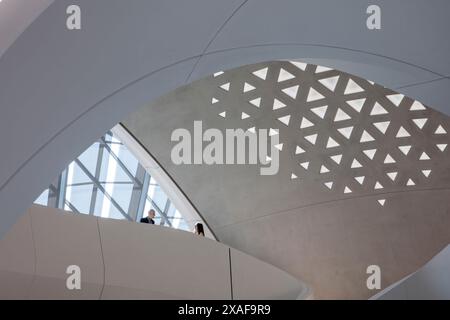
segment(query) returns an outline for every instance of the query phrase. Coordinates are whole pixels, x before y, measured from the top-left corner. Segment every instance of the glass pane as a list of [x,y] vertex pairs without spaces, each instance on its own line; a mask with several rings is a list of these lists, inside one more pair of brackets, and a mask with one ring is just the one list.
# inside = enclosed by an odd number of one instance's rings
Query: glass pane
[[115,144],[111,146],[111,152],[105,152],[108,156],[108,165],[106,179],[102,182],[114,182],[118,181],[123,182],[131,182],[133,181],[129,175],[125,172],[126,167],[122,168],[121,164],[124,164],[116,161],[113,155],[115,155],[120,159],[120,144]]
[[[130,203],[133,199],[133,209],[139,200],[139,191],[133,195],[136,181],[143,183],[142,167],[132,153],[118,139],[108,132],[103,138],[107,142],[107,146],[102,146],[102,142],[97,141],[78,157],[84,169],[74,161],[67,168],[67,181],[65,186],[66,194],[64,210],[71,211],[69,204],[80,213],[89,214],[91,209],[91,198],[95,197],[94,205],[92,214],[99,217],[118,219],[129,219],[127,213],[130,207]],[[169,199],[156,180],[151,178],[144,210],[142,217],[146,217],[150,209],[155,209],[155,224],[169,226],[190,231],[188,226],[181,213],[170,203],[167,213],[168,221],[161,215],[164,211]],[[36,199],[35,203],[43,205],[56,205],[56,201],[49,201],[50,195],[48,188]],[[104,148],[100,163],[100,170],[97,181],[95,177],[99,152],[100,148]],[[98,183],[105,191],[95,187]],[[140,175],[139,180],[136,176],[139,170]],[[92,181],[87,172],[92,176]],[[132,214],[134,220],[135,214]]]
[[85,214],[89,214],[92,194],[93,186],[92,184],[90,185],[85,185],[68,187],[66,193],[66,200],[67,200],[76,207],[79,212]]
[[118,154],[121,161],[126,167],[130,173],[134,176],[136,175],[137,169],[139,164],[137,159],[130,152],[124,145],[121,145]]
[[105,195],[99,190],[97,190],[95,206],[93,214],[98,217],[102,217],[102,211],[104,204]]
[[[126,219],[126,218],[116,206],[112,203],[110,203],[109,208],[108,217],[113,219],[117,219],[121,220]],[[106,198],[105,203],[107,203],[110,201],[107,199]]]
[[190,232],[191,231],[189,227],[184,219],[181,219],[179,225],[177,226],[173,226],[174,228]]
[[37,204],[41,205],[46,206],[48,205],[48,201],[49,189],[47,189],[35,200],[35,204]]
[[170,219],[174,217],[176,217],[177,211],[177,210],[173,204],[174,203],[170,203],[169,209],[167,213],[167,217]]
[[79,166],[78,164],[74,163],[72,163],[69,167],[68,174],[67,185],[71,186],[69,185],[84,183],[92,183],[92,182]]
[[99,147],[99,143],[95,143],[90,147],[83,153],[78,158],[93,176],[95,176],[96,166],[97,166],[97,162]]
[[112,193],[109,193],[111,196],[115,201],[121,207],[124,212],[128,212],[128,210],[133,190],[133,185],[131,184],[113,184],[111,185],[105,186],[105,190],[106,189],[108,188],[112,190]]
[[167,196],[162,190],[153,177],[152,177],[149,188],[148,196],[152,199],[156,206],[162,211],[164,211],[167,199]]

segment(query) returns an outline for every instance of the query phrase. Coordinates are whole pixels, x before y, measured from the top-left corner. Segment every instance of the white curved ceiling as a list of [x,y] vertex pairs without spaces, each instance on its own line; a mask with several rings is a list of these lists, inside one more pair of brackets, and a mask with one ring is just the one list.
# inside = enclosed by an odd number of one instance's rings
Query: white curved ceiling
[[[382,1],[384,25],[380,32],[368,31],[365,27],[365,4],[355,0],[318,2],[314,1],[243,1],[195,0],[188,3],[177,1],[77,1],[82,8],[83,30],[69,32],[65,27],[65,9],[72,1],[62,0],[53,3],[18,39],[0,59],[0,134],[11,138],[1,140],[0,145],[3,154],[0,170],[0,201],[2,208],[0,235],[9,228],[49,181],[70,161],[93,141],[135,109],[189,81],[212,73],[217,70],[265,60],[293,58],[309,61],[320,58],[324,65],[338,68],[399,90],[439,110],[448,111],[450,62],[450,45],[447,40],[449,1],[440,0],[430,5],[423,1]],[[407,24],[397,17],[406,17],[415,23]]]

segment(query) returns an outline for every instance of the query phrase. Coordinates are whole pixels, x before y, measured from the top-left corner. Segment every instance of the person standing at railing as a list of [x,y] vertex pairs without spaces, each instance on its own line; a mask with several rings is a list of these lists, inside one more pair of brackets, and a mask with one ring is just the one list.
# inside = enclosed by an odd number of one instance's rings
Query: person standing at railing
[[151,209],[148,212],[148,216],[144,218],[141,218],[140,222],[143,223],[151,224],[155,224],[155,221],[153,220],[155,217],[155,210]]
[[196,223],[194,227],[194,233],[198,235],[205,236],[203,225],[202,223]]

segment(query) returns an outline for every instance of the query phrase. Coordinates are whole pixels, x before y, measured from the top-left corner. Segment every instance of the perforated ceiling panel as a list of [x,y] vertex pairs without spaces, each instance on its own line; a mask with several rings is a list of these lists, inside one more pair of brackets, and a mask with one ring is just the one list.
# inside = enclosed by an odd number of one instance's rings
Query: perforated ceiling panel
[[288,184],[320,184],[324,191],[351,196],[362,194],[375,193],[380,195],[377,201],[380,206],[386,205],[385,193],[418,187],[422,189],[445,180],[449,175],[447,162],[450,124],[447,117],[409,98],[369,81],[329,68],[290,61],[281,61],[249,66],[225,72],[219,72],[206,81],[213,81],[216,89],[205,93],[210,100],[208,112],[212,112],[234,127],[240,127],[253,131],[259,128],[271,129],[272,134],[279,134],[280,145],[275,146],[289,157],[281,156],[280,173]]

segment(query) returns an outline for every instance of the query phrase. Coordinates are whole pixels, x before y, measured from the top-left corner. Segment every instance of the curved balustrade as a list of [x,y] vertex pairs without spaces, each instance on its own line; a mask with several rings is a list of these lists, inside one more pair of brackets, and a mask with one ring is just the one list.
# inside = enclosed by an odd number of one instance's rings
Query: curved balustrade
[[[81,215],[67,214],[57,209],[39,206],[33,206],[10,231],[0,243],[0,298],[7,299],[193,299],[303,299],[311,296],[308,287],[283,271],[243,253],[215,241],[186,232],[163,227]],[[66,285],[69,275],[65,272],[70,265],[80,266],[81,290],[69,290]]]

